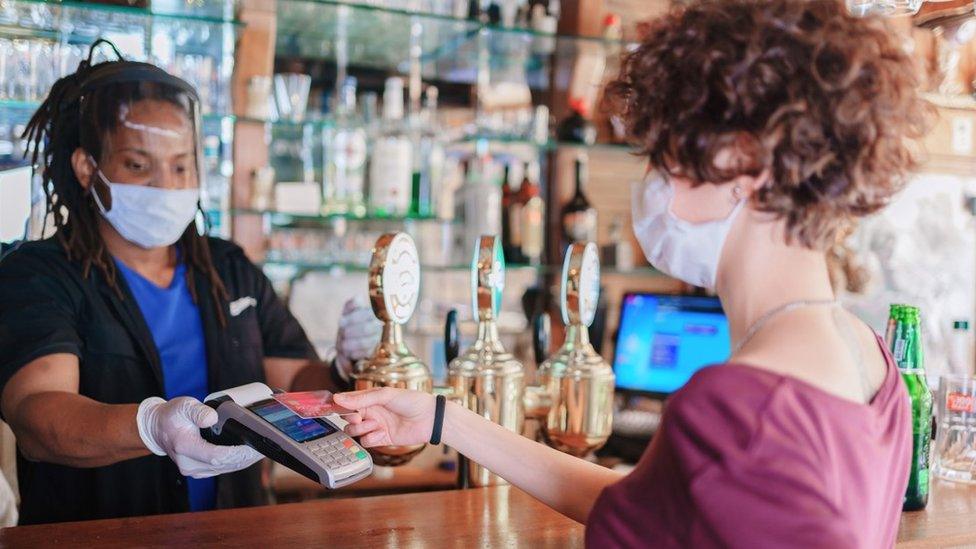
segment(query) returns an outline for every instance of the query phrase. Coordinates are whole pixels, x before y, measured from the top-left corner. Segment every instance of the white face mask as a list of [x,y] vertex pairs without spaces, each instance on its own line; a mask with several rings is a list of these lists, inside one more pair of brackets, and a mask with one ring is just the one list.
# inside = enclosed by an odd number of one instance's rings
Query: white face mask
[[108,187],[111,194],[111,210],[106,210],[99,197],[98,193],[92,190],[96,204],[101,213],[123,238],[143,248],[148,249],[172,245],[177,241],[195,217],[200,193],[199,188],[176,190],[162,189],[141,185],[117,183],[110,182],[100,170],[95,170]]
[[722,250],[734,220],[746,202],[741,199],[729,215],[723,220],[700,223],[692,223],[678,218],[671,211],[674,194],[672,187],[663,179],[658,176],[642,184],[635,184],[633,188],[632,214],[634,232],[648,260],[654,267],[668,275],[690,284],[711,290],[715,289],[718,266]]

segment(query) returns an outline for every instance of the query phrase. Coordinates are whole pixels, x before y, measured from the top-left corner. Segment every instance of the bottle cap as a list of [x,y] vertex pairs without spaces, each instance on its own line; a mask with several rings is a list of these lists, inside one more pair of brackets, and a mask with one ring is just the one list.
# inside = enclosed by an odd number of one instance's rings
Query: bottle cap
[[371,305],[375,315],[382,321],[405,325],[411,317],[419,300],[420,286],[420,260],[414,240],[405,233],[387,233],[378,239],[373,249],[369,272],[369,293]]
[[571,98],[569,101],[569,105],[572,110],[580,115],[585,118],[588,118],[589,114],[589,109],[584,99],[580,98]]

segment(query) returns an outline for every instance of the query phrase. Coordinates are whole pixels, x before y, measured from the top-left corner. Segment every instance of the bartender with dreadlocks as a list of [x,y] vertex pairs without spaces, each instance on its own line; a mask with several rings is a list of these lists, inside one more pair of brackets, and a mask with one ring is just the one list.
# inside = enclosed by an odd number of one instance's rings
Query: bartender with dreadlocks
[[353,362],[367,355],[379,340],[379,324],[365,306],[349,302],[343,310],[335,359],[330,367],[319,361],[305,333],[261,273],[235,244],[201,235],[196,224],[201,182],[198,97],[192,86],[152,65],[124,61],[116,49],[119,61],[80,64],[78,70],[57,82],[30,122],[27,131],[56,232],[50,239],[25,243],[0,261],[0,410],[17,437],[22,524],[155,514],[260,504],[264,502],[258,453],[246,446],[219,447],[202,440],[199,430],[216,423],[216,412],[199,402],[210,392],[257,381],[292,390],[344,387]]

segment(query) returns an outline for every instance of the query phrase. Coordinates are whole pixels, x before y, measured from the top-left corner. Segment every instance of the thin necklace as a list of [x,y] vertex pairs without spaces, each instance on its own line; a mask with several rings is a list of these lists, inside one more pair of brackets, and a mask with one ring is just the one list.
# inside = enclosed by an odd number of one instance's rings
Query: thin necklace
[[736,355],[744,345],[748,343],[769,320],[775,317],[800,308],[819,306],[830,306],[838,304],[835,299],[823,299],[821,300],[800,300],[788,302],[769,311],[763,315],[749,327],[744,337],[735,345],[732,356]]

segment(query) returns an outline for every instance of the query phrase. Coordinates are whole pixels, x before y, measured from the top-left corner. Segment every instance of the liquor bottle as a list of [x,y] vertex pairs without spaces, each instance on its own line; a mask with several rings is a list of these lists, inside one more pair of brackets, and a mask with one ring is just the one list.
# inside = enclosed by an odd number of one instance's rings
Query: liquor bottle
[[322,209],[324,214],[349,214],[360,217],[365,215],[365,178],[367,154],[367,139],[366,130],[356,114],[356,90],[357,82],[354,77],[347,77],[342,84],[336,106],[335,117],[332,124],[328,124],[323,129],[324,158],[323,193]]
[[[201,195],[201,206],[205,214],[210,234],[224,238],[229,238],[230,230],[229,216],[230,206],[230,175],[232,168],[228,162],[224,160],[226,145],[232,138],[232,128],[221,128],[223,136],[211,134],[206,136],[203,141],[204,170],[207,175],[207,183]],[[222,137],[228,141],[222,143]]]
[[522,205],[519,201],[518,190],[511,183],[511,172],[510,165],[506,164],[503,171],[502,184],[502,248],[506,263],[521,263],[521,211]]
[[411,134],[413,142],[413,160],[411,204],[410,215],[417,217],[426,218],[434,215],[436,211],[435,201],[440,193],[440,186],[443,182],[444,149],[440,139],[437,117],[437,105],[438,91],[436,87],[431,86],[426,89],[425,106],[411,126]]
[[561,18],[561,0],[549,0],[548,2],[547,11],[548,15],[552,17],[557,21]]
[[435,214],[438,219],[446,221],[453,221],[458,219],[458,211],[456,207],[456,200],[459,189],[463,186],[466,176],[466,160],[455,159],[445,156],[443,169],[435,198]]
[[501,233],[502,203],[502,193],[497,166],[479,143],[480,155],[469,164],[467,180],[459,192],[460,196],[458,206],[462,211],[464,230],[463,248],[468,248],[482,235],[496,235]]
[[912,417],[912,458],[910,466],[909,482],[903,502],[903,511],[913,511],[922,509],[927,505],[929,490],[929,459],[931,439],[933,399],[926,381],[921,336],[919,308],[905,305],[891,305],[890,318],[888,333],[891,337],[889,346],[896,363],[900,370],[910,398]]
[[575,161],[575,192],[573,197],[563,208],[560,216],[563,230],[563,237],[567,246],[576,242],[595,242],[597,237],[598,216],[597,212],[585,195],[584,190],[587,174],[587,158],[584,154],[580,154]]
[[374,155],[375,144],[381,128],[381,121],[379,117],[379,110],[378,106],[379,102],[378,94],[374,92],[366,92],[361,95],[362,115],[362,124],[365,132],[366,140],[366,161],[364,167],[364,183],[366,187],[364,190],[364,196],[368,198],[371,194],[369,187],[371,179],[372,164],[371,160]]
[[378,216],[387,217],[406,216],[409,212],[411,202],[412,148],[409,134],[403,124],[404,98],[404,81],[398,77],[391,77],[386,80],[383,101],[383,127],[375,142],[370,168],[370,202],[373,213]]
[[615,268],[619,271],[624,272],[628,272],[632,270],[634,266],[633,248],[629,242],[625,240],[624,236],[623,223],[619,218],[615,218],[610,222],[609,233],[609,243],[601,247],[601,263],[606,266]]
[[960,375],[967,374],[973,371],[974,361],[972,332],[970,330],[970,324],[968,320],[954,320],[953,327],[949,340],[948,351],[948,360],[951,370],[955,373]]
[[534,161],[525,163],[524,176],[519,190],[518,201],[521,205],[520,229],[522,260],[531,265],[537,265],[541,263],[545,236],[545,206],[538,183],[539,179],[539,163]]
[[622,48],[623,30],[620,16],[614,13],[609,13],[604,17],[603,24],[603,37],[607,50],[607,57],[612,59],[618,57]]
[[569,143],[576,143],[590,145],[595,144],[597,131],[595,126],[588,118],[589,114],[588,109],[584,100],[579,98],[570,99],[570,107],[573,113],[561,122],[557,130],[557,138],[561,141]]
[[495,25],[499,25],[502,20],[502,9],[500,4],[496,1],[492,0],[489,4],[485,13],[488,24]]
[[488,21],[487,4],[481,0],[470,0],[468,6],[468,19],[482,23],[487,23]]

